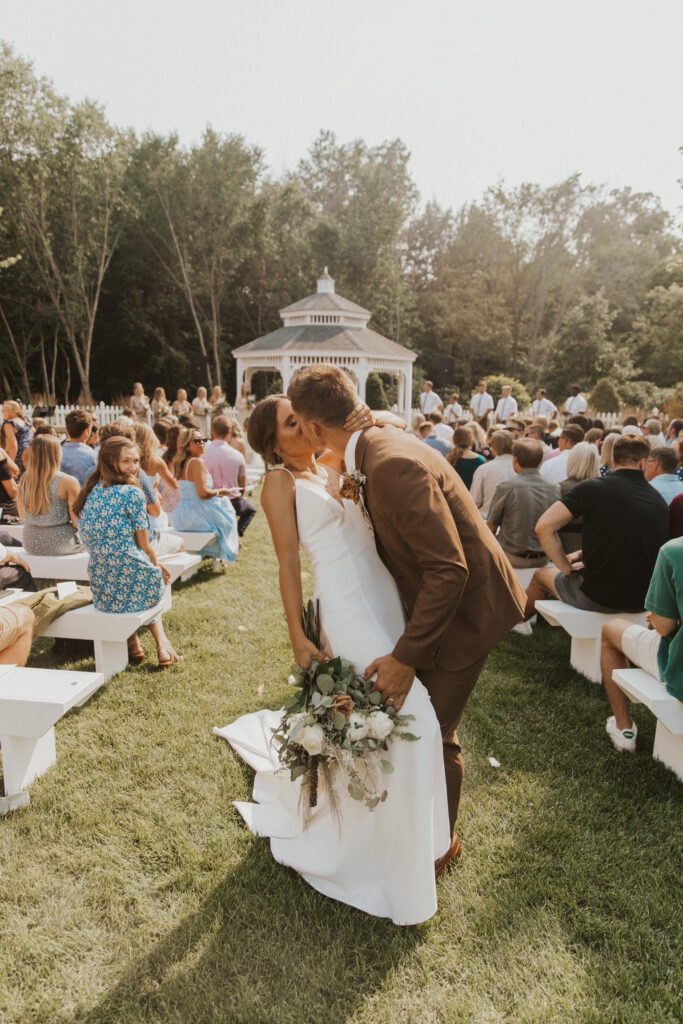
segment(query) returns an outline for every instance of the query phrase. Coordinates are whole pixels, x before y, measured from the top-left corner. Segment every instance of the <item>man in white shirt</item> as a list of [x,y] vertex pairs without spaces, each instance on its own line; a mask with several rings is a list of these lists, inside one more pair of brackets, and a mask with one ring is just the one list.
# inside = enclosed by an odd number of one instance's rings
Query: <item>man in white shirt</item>
[[457,420],[462,417],[463,413],[462,405],[459,402],[459,393],[454,393],[450,395],[450,400],[444,411],[444,417],[445,423],[449,426],[454,426]]
[[505,480],[512,479],[515,474],[512,462],[512,451],[513,437],[511,433],[500,429],[491,436],[490,447],[495,456],[493,460],[479,467],[474,473],[470,493],[483,518],[486,519],[491,501],[498,484]]
[[557,409],[552,401],[546,397],[546,391],[543,387],[536,390],[536,397],[532,405],[532,412],[535,417],[544,417],[549,420],[553,419],[557,414]]
[[558,447],[559,454],[543,462],[540,471],[543,476],[555,483],[559,484],[568,478],[567,463],[571,449],[584,438],[584,430],[576,424],[569,424],[564,428],[559,436]]
[[433,381],[425,380],[423,384],[423,389],[419,401],[421,413],[426,417],[432,412],[440,411],[443,407],[442,401],[436,392],[433,391]]
[[434,426],[434,434],[440,439],[445,441],[452,446],[454,441],[454,430],[444,422],[441,413],[437,412],[432,412],[427,418]]
[[502,424],[507,423],[508,419],[516,417],[518,412],[518,404],[516,400],[512,395],[512,389],[510,385],[504,385],[502,388],[502,396],[496,406],[494,420],[495,424]]
[[478,385],[478,390],[472,396],[470,406],[470,411],[472,415],[483,427],[487,426],[489,413],[493,410],[494,406],[492,397],[486,390],[486,384],[485,380],[481,380]]
[[568,416],[572,416],[581,415],[585,413],[587,409],[587,403],[581,394],[581,388],[577,385],[570,387],[570,394],[565,403],[564,413]]

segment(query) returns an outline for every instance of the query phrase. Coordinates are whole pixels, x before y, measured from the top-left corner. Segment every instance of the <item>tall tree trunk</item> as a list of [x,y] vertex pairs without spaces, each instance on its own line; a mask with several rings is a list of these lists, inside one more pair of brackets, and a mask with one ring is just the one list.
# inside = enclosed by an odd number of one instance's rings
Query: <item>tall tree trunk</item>
[[30,386],[26,368],[26,361],[20,352],[18,345],[13,332],[4,312],[4,308],[0,304],[0,315],[9,338],[11,348],[15,358],[23,392],[23,401],[28,402],[30,398]]

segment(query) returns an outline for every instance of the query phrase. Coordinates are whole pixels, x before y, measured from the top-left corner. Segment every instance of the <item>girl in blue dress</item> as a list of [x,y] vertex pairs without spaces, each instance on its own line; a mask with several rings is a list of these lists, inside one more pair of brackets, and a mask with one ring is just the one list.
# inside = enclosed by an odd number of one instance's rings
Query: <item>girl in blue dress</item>
[[[126,437],[110,437],[100,447],[97,468],[86,483],[74,504],[74,510],[79,519],[79,533],[89,552],[88,572],[95,608],[106,613],[126,613],[144,611],[161,602],[169,577],[168,569],[159,565],[149,540],[145,497],[139,483],[140,456],[138,448]],[[161,613],[148,625],[157,646],[159,667],[166,668],[180,659],[164,632]],[[137,663],[145,659],[138,637],[135,633],[128,641],[130,659]]]
[[194,428],[185,428],[179,434],[176,455],[173,461],[173,470],[180,487],[180,500],[173,513],[174,528],[181,532],[212,532],[216,534],[216,540],[203,549],[203,554],[224,562],[235,562],[239,547],[236,515],[226,489],[213,489],[212,479],[202,458],[205,442],[198,430]]

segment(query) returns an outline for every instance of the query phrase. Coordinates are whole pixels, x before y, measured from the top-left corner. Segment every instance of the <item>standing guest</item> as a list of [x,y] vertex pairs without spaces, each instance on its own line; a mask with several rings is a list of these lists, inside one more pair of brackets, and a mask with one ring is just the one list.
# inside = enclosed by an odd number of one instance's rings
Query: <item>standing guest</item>
[[468,426],[460,426],[454,430],[454,445],[447,458],[469,491],[475,472],[487,462],[484,456],[473,451],[473,435]]
[[17,503],[18,487],[15,478],[17,474],[10,467],[17,469],[16,464],[11,463],[4,449],[0,448],[0,521],[6,517],[19,518]]
[[557,415],[558,410],[552,401],[547,398],[546,388],[538,388],[536,391],[536,397],[532,404],[532,413],[534,417],[543,417],[549,420],[554,419]]
[[577,425],[569,423],[561,432],[558,443],[558,454],[546,460],[540,472],[548,479],[559,484],[568,477],[568,462],[569,454],[573,447],[584,439],[584,431]]
[[172,413],[178,417],[190,417],[192,412],[192,407],[187,398],[187,392],[183,389],[178,389],[176,395],[176,399],[173,403],[171,409]]
[[485,429],[487,428],[489,415],[494,407],[493,397],[486,391],[486,382],[483,378],[479,383],[476,392],[472,395],[470,403],[470,412],[474,419]]
[[246,446],[243,439],[243,433],[241,423],[236,419],[229,419],[230,429],[229,441],[230,445],[242,454],[246,460],[247,455]]
[[245,381],[241,386],[240,391],[235,403],[235,407],[237,414],[237,418],[240,426],[243,426],[250,413],[254,403],[253,397],[250,393],[250,385]]
[[499,483],[513,478],[515,471],[513,467],[512,449],[513,441],[511,434],[503,429],[493,432],[490,442],[490,447],[494,456],[493,460],[479,467],[473,475],[471,490],[471,495],[483,518],[487,520],[489,508],[495,491]]
[[678,457],[677,451],[673,448],[665,446],[660,446],[652,449],[646,461],[645,476],[651,485],[664,499],[668,506],[678,495],[683,494],[683,482],[677,477]]
[[144,391],[143,384],[138,382],[133,385],[133,393],[129,400],[129,407],[136,422],[146,423],[150,412],[150,402]]
[[616,618],[602,627],[601,665],[603,684],[613,712],[606,722],[606,730],[615,748],[621,752],[635,752],[638,730],[632,718],[629,698],[613,680],[613,672],[620,668],[628,668],[630,663],[641,668],[665,684],[666,691],[683,702],[683,630],[681,623],[683,616],[683,537],[665,543],[659,551],[645,601],[648,626],[634,624],[628,620]]
[[559,486],[545,479],[539,471],[543,455],[542,443],[529,439],[514,441],[512,448],[513,477],[499,483],[492,498],[487,519],[489,527],[494,534],[499,531],[498,540],[514,568],[531,568],[547,564],[547,557],[536,536],[535,529],[537,521],[544,512],[558,500],[560,493]]
[[160,419],[162,419],[170,413],[171,407],[167,399],[164,387],[157,387],[154,392],[151,404],[151,410],[153,415],[154,423],[158,423]]
[[445,457],[451,452],[453,445],[438,437],[435,431],[434,425],[431,420],[427,419],[419,428],[419,435],[421,440]]
[[[105,439],[100,449],[97,468],[81,491],[74,508],[79,520],[81,534],[89,552],[88,574],[95,608],[103,612],[120,614],[144,611],[158,605],[170,578],[167,568],[157,565],[157,557],[149,542],[144,495],[138,481],[140,462],[138,449],[128,438],[115,436]],[[159,667],[167,668],[180,659],[164,632],[161,615],[148,625],[156,643]],[[129,656],[135,663],[145,659],[136,633],[129,640]]]
[[33,434],[33,428],[30,422],[23,412],[21,404],[13,400],[5,400],[2,406],[2,424],[0,430],[0,444],[10,458],[17,466],[20,472],[24,471],[23,454],[30,445]]
[[423,383],[422,391],[419,397],[419,402],[420,410],[425,417],[428,417],[431,412],[440,412],[443,408],[443,403],[439,396],[433,389],[433,382],[426,379]]
[[29,554],[55,556],[67,555],[83,550],[78,538],[78,523],[73,509],[81,488],[79,481],[73,476],[60,471],[62,463],[62,449],[57,438],[47,435],[40,435],[32,441],[30,461],[20,481],[18,504],[24,523],[22,545]]
[[192,402],[192,413],[194,424],[200,432],[204,438],[208,438],[210,432],[211,406],[208,399],[207,390],[205,387],[199,387],[197,391],[197,395]]
[[[598,479],[600,475],[599,453],[596,446],[584,441],[576,445],[570,452],[567,466],[568,478],[560,483],[560,490],[562,499],[580,482],[590,479]],[[577,517],[559,531],[559,535],[565,552],[569,554],[582,548],[582,522],[581,517]]]
[[[583,481],[546,511],[537,524],[537,535],[546,553],[555,566],[537,570],[527,590],[526,619],[532,616],[537,600],[554,597],[582,610],[610,613],[641,611],[659,549],[668,538],[668,510],[666,504],[645,479],[643,471],[649,451],[648,443],[642,438],[621,436],[613,446],[614,471],[602,479]],[[557,532],[580,515],[583,520],[583,549],[566,556]]]
[[212,417],[220,415],[224,415],[228,405],[227,399],[220,385],[215,385],[212,389],[209,399],[209,403],[211,407],[211,413]]
[[587,402],[581,393],[582,389],[579,385],[573,385],[570,389],[570,394],[565,403],[564,408],[564,413],[568,416],[572,416],[581,415],[587,411]]
[[462,417],[463,413],[463,408],[459,401],[459,394],[455,392],[450,395],[449,402],[444,411],[444,420],[447,425],[451,427],[455,426],[458,419]]
[[671,538],[683,537],[683,494],[673,499],[669,506],[669,534]]
[[173,463],[173,472],[180,484],[180,500],[173,514],[175,529],[185,532],[214,532],[217,539],[204,549],[204,553],[218,561],[232,562],[236,560],[239,548],[236,516],[226,488],[215,488],[203,459],[205,442],[196,429],[185,428],[179,433],[177,451]]
[[445,441],[451,446],[453,442],[453,429],[443,422],[443,418],[440,412],[430,412],[427,418],[433,425],[436,436]]
[[241,538],[256,514],[256,507],[243,496],[247,485],[245,457],[227,442],[230,435],[230,425],[226,416],[216,416],[211,425],[212,440],[205,448],[204,461],[215,486],[226,491],[237,516],[238,533]]
[[92,417],[90,413],[81,409],[75,409],[68,413],[65,419],[65,424],[67,439],[62,446],[62,472],[75,478],[82,487],[90,474],[95,470],[98,458],[88,443],[92,428]]
[[518,404],[512,393],[512,386],[503,384],[501,396],[495,408],[494,419],[494,424],[505,424],[509,419],[518,417]]

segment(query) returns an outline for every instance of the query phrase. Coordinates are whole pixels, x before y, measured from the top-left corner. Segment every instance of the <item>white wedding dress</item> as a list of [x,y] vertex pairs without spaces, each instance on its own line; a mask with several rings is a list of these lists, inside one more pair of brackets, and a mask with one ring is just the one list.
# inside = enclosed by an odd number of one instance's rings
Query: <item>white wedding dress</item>
[[[428,692],[416,679],[401,711],[416,717],[409,730],[419,737],[418,743],[393,739],[388,750],[395,772],[381,776],[389,797],[372,811],[348,796],[346,778],[338,778],[336,790],[341,816],[335,817],[322,786],[316,806],[305,820],[300,803],[301,780],[291,781],[289,771],[281,768],[270,740],[283,712],[263,711],[246,715],[224,728],[215,729],[256,772],[252,803],[235,803],[252,832],[270,838],[272,854],[277,862],[292,868],[319,892],[376,916],[389,918],[399,925],[413,925],[429,919],[437,910],[434,862],[448,850],[450,838],[441,734]],[[296,511],[301,545],[312,565],[326,651],[353,661],[360,673],[377,657],[391,652],[404,627],[403,609],[395,583],[377,554],[373,534],[358,507],[350,501],[338,502],[322,486],[301,477],[296,480]]]

